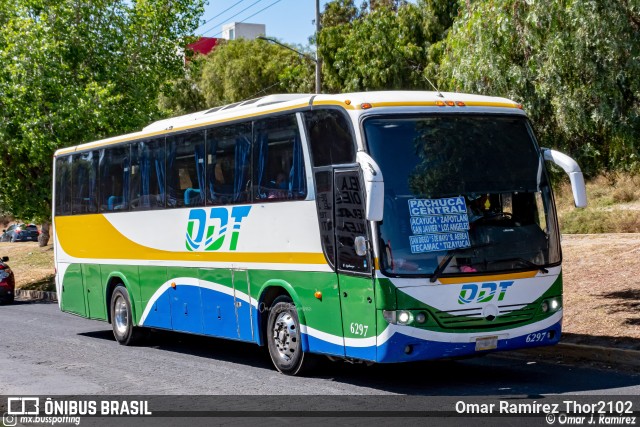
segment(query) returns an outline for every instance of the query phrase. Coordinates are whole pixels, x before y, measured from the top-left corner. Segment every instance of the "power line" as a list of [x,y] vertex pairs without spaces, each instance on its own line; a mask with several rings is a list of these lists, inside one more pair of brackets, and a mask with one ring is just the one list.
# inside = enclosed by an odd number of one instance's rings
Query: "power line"
[[[244,12],[260,2],[265,1],[263,0],[258,0],[253,3],[244,9],[234,15],[225,19],[228,21]],[[219,24],[213,26],[208,30],[202,33],[203,36],[207,33],[215,29]]]
[[213,20],[214,19],[222,15],[228,11],[232,9],[239,4],[245,1],[246,0],[239,0],[231,6],[201,24],[198,28],[200,28],[202,27]]
[[244,22],[249,19],[260,13],[265,10],[273,6],[283,0],[276,0],[276,1],[268,6],[267,6],[259,11],[250,16],[246,18],[242,21],[240,22]]

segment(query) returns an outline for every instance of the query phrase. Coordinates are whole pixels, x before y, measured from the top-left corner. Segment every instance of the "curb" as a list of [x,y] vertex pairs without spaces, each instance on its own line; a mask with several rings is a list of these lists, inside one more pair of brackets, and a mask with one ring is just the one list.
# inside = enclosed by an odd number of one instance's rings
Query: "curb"
[[514,355],[531,356],[542,356],[546,357],[553,356],[560,357],[571,360],[578,360],[602,363],[618,366],[622,366],[634,368],[640,368],[640,351],[636,350],[578,344],[566,343],[560,343],[551,347],[541,347],[530,349],[509,352]]
[[30,300],[38,300],[56,302],[58,301],[56,292],[29,290],[15,289],[15,297]]

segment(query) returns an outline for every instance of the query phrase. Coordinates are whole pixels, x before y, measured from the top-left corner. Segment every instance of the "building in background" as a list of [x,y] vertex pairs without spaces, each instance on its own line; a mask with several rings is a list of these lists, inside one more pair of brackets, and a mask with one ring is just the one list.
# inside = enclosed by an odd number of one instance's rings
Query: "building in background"
[[242,38],[247,39],[254,39],[259,36],[266,36],[266,26],[263,24],[243,23],[233,22],[223,25],[222,30],[222,38],[229,40],[233,40]]

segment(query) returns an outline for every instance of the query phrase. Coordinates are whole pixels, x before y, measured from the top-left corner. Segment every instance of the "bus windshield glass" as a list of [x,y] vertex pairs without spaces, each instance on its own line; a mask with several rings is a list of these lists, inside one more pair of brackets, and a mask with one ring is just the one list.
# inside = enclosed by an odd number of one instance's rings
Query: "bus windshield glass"
[[368,149],[382,170],[385,192],[384,215],[379,227],[382,272],[390,276],[418,276],[461,275],[518,270],[537,270],[560,262],[560,250],[555,211],[544,166],[526,118],[522,116],[457,114],[439,114],[416,116],[377,116],[366,119],[363,124]]

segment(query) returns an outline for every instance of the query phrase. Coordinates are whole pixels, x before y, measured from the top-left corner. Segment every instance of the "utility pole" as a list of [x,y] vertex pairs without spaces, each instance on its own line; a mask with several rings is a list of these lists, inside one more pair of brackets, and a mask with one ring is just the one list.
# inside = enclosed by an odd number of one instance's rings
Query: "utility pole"
[[316,39],[316,53],[315,78],[316,92],[317,94],[321,93],[321,60],[319,54],[319,43],[320,21],[320,0],[315,0],[315,8]]

